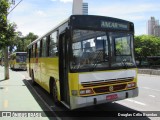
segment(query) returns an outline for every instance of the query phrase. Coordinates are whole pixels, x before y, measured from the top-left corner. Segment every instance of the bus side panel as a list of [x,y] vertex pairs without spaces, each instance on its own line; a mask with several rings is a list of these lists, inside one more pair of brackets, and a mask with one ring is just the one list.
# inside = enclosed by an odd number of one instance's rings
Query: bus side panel
[[58,58],[39,58],[38,61],[39,66],[37,74],[35,74],[39,77],[36,77],[37,82],[39,83],[41,87],[43,87],[46,91],[50,92],[49,83],[51,77],[57,81],[58,92],[59,90],[59,86],[58,88],[59,84],[58,86],[59,75],[58,70],[59,72],[58,65]]

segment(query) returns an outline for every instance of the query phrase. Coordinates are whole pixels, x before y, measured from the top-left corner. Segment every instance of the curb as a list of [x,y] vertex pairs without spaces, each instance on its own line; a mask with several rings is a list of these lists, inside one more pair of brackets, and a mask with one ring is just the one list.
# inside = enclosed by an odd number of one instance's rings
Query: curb
[[155,75],[159,75],[160,77],[160,70],[150,69],[138,69],[138,74],[146,74]]

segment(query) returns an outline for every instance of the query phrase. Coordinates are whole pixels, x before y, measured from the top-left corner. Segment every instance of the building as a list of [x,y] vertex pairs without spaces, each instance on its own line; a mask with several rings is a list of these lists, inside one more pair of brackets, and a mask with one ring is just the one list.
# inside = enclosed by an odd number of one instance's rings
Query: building
[[83,0],[73,0],[72,14],[75,15],[82,15],[82,6]]
[[160,38],[160,29],[159,20],[157,20],[153,17],[152,16],[150,20],[148,20],[147,28],[148,26],[148,32],[147,30],[148,35],[159,36]]
[[85,15],[88,15],[88,3],[83,3],[83,0],[73,0],[72,14],[75,15],[83,15],[81,14]]
[[83,3],[83,7],[82,5],[83,9],[82,7],[83,12],[82,10],[83,15],[88,15],[88,3]]
[[160,25],[158,25],[154,27],[154,36],[160,37]]

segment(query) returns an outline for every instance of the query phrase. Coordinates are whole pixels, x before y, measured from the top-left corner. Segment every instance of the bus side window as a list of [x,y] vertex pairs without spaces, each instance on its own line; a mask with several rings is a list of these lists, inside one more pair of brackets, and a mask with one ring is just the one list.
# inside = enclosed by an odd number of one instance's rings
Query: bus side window
[[35,43],[35,47],[34,56],[36,59],[37,55],[37,43]]
[[50,39],[50,35],[48,35],[47,38],[47,57],[49,57],[49,49]]
[[39,57],[40,57],[40,41],[37,42],[37,47],[36,56]]
[[49,55],[50,57],[54,57],[58,55],[57,41],[57,31],[53,33],[50,35],[50,39],[49,42],[50,40],[49,47]]
[[42,39],[42,57],[46,57],[47,55],[47,46],[46,39],[47,41],[46,37]]
[[31,58],[33,58],[33,46],[31,46]]
[[32,48],[32,58],[35,58],[35,45],[33,45]]
[[42,40],[40,40],[40,46],[39,53],[39,57],[42,57]]

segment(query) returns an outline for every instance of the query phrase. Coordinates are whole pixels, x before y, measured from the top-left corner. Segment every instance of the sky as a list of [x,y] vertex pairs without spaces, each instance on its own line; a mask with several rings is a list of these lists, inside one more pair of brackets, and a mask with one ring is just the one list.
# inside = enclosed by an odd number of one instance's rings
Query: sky
[[[72,6],[73,0],[23,0],[8,16],[9,21],[11,22],[15,22],[17,25],[17,31],[21,31],[23,35],[27,35],[29,32],[33,32],[35,34],[40,36],[47,32],[66,19],[72,14]],[[113,17],[122,19],[130,21],[134,23],[135,27],[135,35],[138,35],[147,34],[147,22],[150,18],[152,16],[156,18],[154,19],[160,20],[160,1],[158,0],[83,0],[83,2],[87,2],[89,7],[88,9],[89,15],[96,15]],[[15,0],[17,5],[17,3],[22,0]],[[13,5],[12,5],[11,9],[15,6]]]

